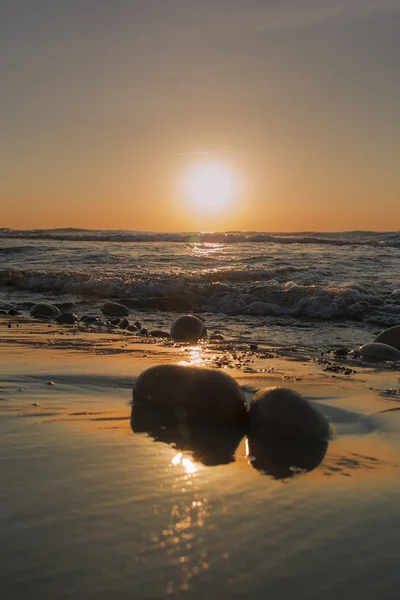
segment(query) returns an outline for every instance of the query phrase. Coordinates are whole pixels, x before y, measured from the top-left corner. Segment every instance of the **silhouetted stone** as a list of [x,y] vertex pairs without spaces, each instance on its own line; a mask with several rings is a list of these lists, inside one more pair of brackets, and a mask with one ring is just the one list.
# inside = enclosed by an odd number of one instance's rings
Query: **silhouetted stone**
[[55,317],[59,315],[60,313],[59,309],[55,306],[51,304],[43,303],[39,303],[32,307],[30,313],[32,316],[43,315],[49,317]]
[[124,318],[120,320],[119,323],[115,324],[121,329],[126,329],[129,325],[129,323],[128,319]]
[[359,348],[359,351],[363,359],[369,359],[379,361],[400,361],[400,350],[391,345],[386,344],[378,342],[370,343],[364,345]]
[[75,324],[78,320],[78,318],[76,314],[72,313],[64,313],[59,315],[58,315],[55,320],[58,324],[67,324],[71,325]]
[[249,413],[250,421],[250,428],[252,432],[287,437],[319,441],[325,441],[330,435],[332,430],[328,420],[316,407],[295,391],[285,388],[276,388],[263,389],[256,393],[251,401]]
[[175,320],[171,328],[171,337],[174,341],[178,341],[196,343],[203,337],[205,337],[206,328],[202,320],[192,315],[182,315]]
[[121,304],[113,302],[105,302],[102,307],[102,311],[105,315],[110,316],[120,316],[120,317],[129,315],[129,309],[125,306]]
[[389,328],[382,332],[375,338],[374,343],[382,343],[387,344],[399,350],[400,350],[400,324]]
[[157,365],[143,372],[137,379],[133,388],[133,403],[140,406],[153,407],[158,411],[162,410],[176,416],[178,411],[181,416],[182,420],[191,420],[223,424],[227,426],[236,426],[247,423],[247,414],[245,398],[242,390],[238,383],[227,374],[209,369],[171,365]]

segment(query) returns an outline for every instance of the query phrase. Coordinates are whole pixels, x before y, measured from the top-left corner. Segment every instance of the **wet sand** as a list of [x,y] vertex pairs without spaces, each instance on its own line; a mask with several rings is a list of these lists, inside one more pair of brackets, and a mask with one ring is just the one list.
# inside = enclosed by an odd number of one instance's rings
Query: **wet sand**
[[[12,320],[2,319],[0,346],[0,400],[2,445],[0,450],[1,502],[0,526],[2,587],[5,598],[149,598],[172,597],[203,598],[210,595],[222,598],[321,598],[397,598],[400,581],[397,562],[400,540],[398,511],[400,450],[400,374],[390,363],[379,366],[312,356],[302,349],[260,347],[251,351],[246,345],[202,342],[198,347],[143,339],[119,333],[88,333],[75,328]],[[181,431],[165,431],[155,416],[140,422],[131,417],[131,390],[134,379],[143,369],[158,363],[188,364],[224,369],[243,385],[248,398],[260,387],[285,384],[319,405],[336,430],[328,446],[303,446],[281,441],[261,441],[199,430],[183,436]],[[291,468],[299,461],[303,468]]]

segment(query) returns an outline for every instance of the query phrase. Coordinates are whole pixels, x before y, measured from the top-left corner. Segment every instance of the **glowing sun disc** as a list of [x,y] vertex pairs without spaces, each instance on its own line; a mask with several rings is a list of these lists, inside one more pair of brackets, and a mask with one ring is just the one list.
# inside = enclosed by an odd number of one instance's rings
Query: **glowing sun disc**
[[239,192],[238,174],[228,165],[222,162],[216,161],[207,161],[190,165],[183,174],[182,185],[182,189],[185,199],[197,209],[207,212],[217,212],[229,206],[232,201],[235,200]]

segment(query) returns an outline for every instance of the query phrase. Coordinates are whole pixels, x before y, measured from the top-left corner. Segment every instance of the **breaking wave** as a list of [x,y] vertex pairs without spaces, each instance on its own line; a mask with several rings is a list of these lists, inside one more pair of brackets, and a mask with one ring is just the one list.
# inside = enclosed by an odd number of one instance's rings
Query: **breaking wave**
[[61,296],[66,295],[73,296],[77,303],[113,299],[123,302],[132,309],[147,310],[208,312],[233,315],[280,316],[332,320],[353,320],[390,326],[400,322],[400,290],[390,285],[375,286],[353,282],[347,282],[340,285],[304,284],[287,279],[300,268],[287,267],[254,272],[246,270],[219,272],[217,281],[214,273],[207,273],[173,277],[160,274],[145,278],[106,276],[95,276],[74,272],[46,272],[11,269],[0,270],[0,285],[14,291],[23,290],[31,294]]
[[360,245],[376,247],[387,247],[400,248],[400,232],[364,232],[318,233],[313,232],[291,233],[280,233],[274,234],[254,232],[192,233],[159,233],[132,231],[96,231],[92,230],[68,228],[68,229],[22,230],[0,229],[0,238],[32,239],[95,242],[115,242],[138,243],[150,242],[157,243],[167,242],[182,243],[212,243],[235,244],[251,243],[270,244],[304,244],[339,246],[353,246]]

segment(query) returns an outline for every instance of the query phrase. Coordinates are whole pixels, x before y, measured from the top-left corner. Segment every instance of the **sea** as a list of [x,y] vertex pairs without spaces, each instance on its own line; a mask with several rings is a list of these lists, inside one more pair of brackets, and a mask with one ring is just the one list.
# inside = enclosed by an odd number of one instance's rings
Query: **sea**
[[0,229],[0,309],[15,307],[25,315],[36,302],[50,302],[79,314],[101,314],[101,305],[108,300],[120,302],[130,307],[132,316],[139,316],[144,326],[169,327],[179,313],[199,314],[205,319],[209,331],[217,331],[228,339],[279,345],[295,345],[321,349],[345,345],[353,347],[368,341],[379,331],[400,323],[400,232],[375,232],[359,231],[332,233],[304,232],[298,233],[227,232],[157,233],[132,231],[69,229],[24,230]]

